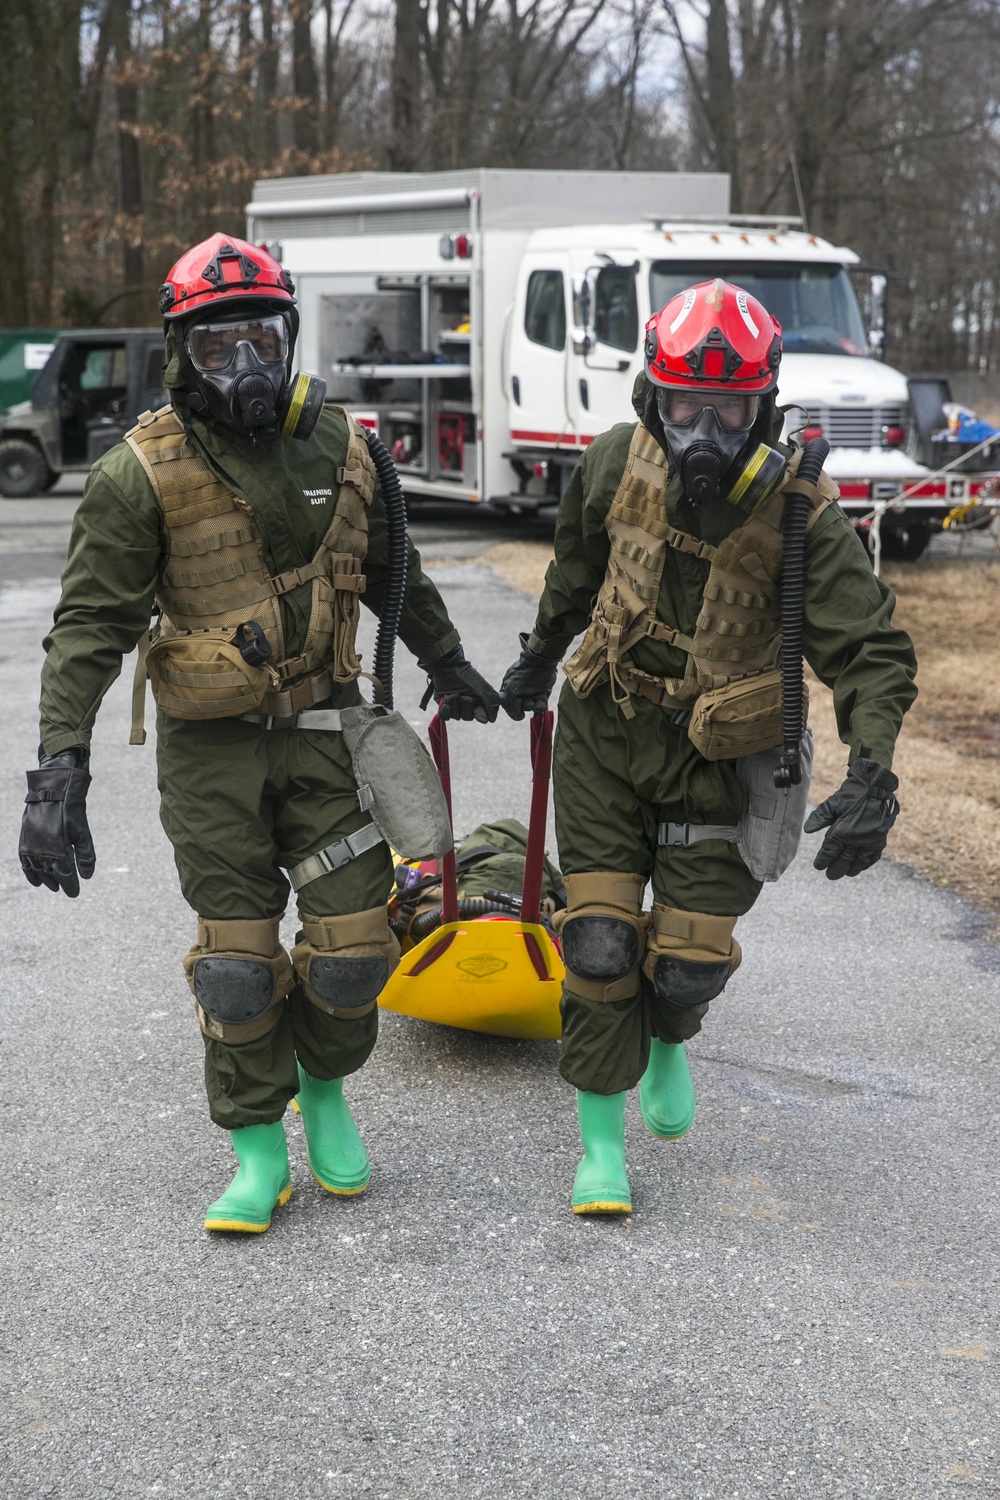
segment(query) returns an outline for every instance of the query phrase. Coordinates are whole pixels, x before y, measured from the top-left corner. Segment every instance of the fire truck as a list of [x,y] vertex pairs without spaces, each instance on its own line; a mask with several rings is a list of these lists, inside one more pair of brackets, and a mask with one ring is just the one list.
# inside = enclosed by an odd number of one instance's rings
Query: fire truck
[[824,435],[832,444],[827,469],[840,485],[843,505],[860,527],[879,513],[884,554],[916,558],[949,512],[974,500],[986,475],[952,472],[938,479],[925,461],[947,391],[930,381],[912,392],[905,376],[880,359],[885,332],[885,277],[862,273],[856,253],[806,232],[795,219],[731,215],[726,174],[476,170],[417,174],[371,172],[258,181],[247,209],[248,238],[266,245],[294,275],[302,314],[301,365],[329,380],[329,396],[380,433],[403,477],[408,500],[456,500],[521,513],[556,504],[582,451],[608,426],[632,419],[631,392],[642,365],[643,326],[680,288],[719,276],[750,290],[781,322],[785,341],[778,402],[787,408],[785,434]]

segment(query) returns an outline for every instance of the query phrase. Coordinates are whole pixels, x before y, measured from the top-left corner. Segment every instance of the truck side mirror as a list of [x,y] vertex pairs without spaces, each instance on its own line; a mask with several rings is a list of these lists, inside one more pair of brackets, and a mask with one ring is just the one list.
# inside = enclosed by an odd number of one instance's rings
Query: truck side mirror
[[871,274],[869,285],[869,341],[872,351],[876,358],[884,358],[887,314],[887,278],[883,273]]
[[573,301],[574,325],[572,341],[574,353],[578,355],[586,355],[593,347],[594,341],[591,330],[592,311],[594,303],[589,273],[573,280]]

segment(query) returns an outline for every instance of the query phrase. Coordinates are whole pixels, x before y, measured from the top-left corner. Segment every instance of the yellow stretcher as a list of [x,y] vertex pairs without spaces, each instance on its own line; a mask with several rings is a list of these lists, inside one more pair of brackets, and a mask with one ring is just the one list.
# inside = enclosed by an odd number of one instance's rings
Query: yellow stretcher
[[[552,740],[552,711],[530,720],[533,785],[521,910],[517,919],[494,915],[462,920],[459,915],[454,848],[442,860],[442,924],[405,954],[378,1000],[383,1009],[448,1026],[512,1038],[550,1040],[561,1036],[559,1002],[565,970],[557,940],[541,922],[540,902]],[[451,816],[450,764],[445,722],[437,715],[430,725],[431,746]]]

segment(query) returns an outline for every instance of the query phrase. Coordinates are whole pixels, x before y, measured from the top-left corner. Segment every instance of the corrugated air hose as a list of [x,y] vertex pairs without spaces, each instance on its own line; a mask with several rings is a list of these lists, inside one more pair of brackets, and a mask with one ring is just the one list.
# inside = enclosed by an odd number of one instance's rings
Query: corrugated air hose
[[365,428],[365,435],[378,478],[387,521],[387,575],[374,651],[373,674],[382,687],[384,704],[389,708],[393,707],[393,668],[395,644],[406,591],[408,558],[408,534],[406,504],[400,480],[389,451],[372,430]]
[[[774,771],[775,786],[780,789],[799,784],[802,776],[800,747],[804,729],[803,640],[805,574],[805,542],[807,525],[811,507],[808,497],[793,491],[786,496],[783,528],[784,546],[781,617],[781,660],[782,698],[781,717],[783,748],[780,765]],[[812,485],[817,484],[830,446],[825,438],[815,438],[805,444],[796,477]]]

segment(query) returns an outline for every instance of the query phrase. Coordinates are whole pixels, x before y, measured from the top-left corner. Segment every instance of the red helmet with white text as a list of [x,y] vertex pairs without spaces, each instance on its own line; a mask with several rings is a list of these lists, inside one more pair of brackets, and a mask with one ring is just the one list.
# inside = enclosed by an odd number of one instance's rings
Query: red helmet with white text
[[780,325],[761,303],[741,288],[719,279],[698,284],[678,294],[647,323],[644,350],[646,375],[654,391],[665,442],[688,498],[697,504],[723,494],[735,504],[751,508],[776,485],[785,467],[782,455],[761,443],[761,427],[769,417],[760,400],[775,390],[782,349]]
[[160,289],[160,313],[169,321],[200,311],[217,313],[233,311],[243,301],[261,301],[287,307],[295,304],[293,281],[288,272],[263,248],[232,236],[217,233],[184,253],[171,269]]
[[719,279],[695,285],[677,295],[645,325],[645,373],[655,388],[693,389],[761,395],[775,388],[782,350],[780,325],[758,300],[739,287]]

